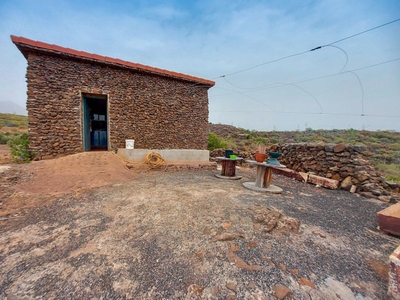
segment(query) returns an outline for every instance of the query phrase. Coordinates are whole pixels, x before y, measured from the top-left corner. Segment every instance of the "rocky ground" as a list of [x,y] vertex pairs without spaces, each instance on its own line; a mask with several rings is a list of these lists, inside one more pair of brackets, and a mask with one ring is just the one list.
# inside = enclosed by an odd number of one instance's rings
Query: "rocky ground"
[[[236,172],[244,178],[235,181],[216,178],[217,170],[175,171],[171,169],[150,171],[139,166],[127,170],[119,159],[102,172],[102,164],[114,159],[109,154],[99,157],[79,155],[64,160],[61,168],[60,159],[12,167],[1,174],[0,231],[0,298],[7,299],[384,299],[387,291],[388,275],[387,261],[390,254],[399,244],[400,239],[380,233],[377,229],[376,213],[389,205],[382,202],[359,197],[342,190],[328,190],[275,175],[272,182],[285,190],[280,195],[255,192],[244,188],[242,182],[255,180],[255,169],[241,168]],[[90,173],[80,177],[77,172],[86,169],[94,161]],[[52,163],[59,165],[50,172]]]

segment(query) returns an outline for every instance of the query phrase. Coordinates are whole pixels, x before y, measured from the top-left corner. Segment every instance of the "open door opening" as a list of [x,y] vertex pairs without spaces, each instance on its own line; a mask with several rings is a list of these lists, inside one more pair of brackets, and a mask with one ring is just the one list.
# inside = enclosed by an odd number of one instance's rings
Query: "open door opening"
[[85,96],[83,99],[83,106],[84,126],[83,130],[84,132],[83,136],[84,138],[84,151],[108,151],[108,125],[107,102],[107,98],[98,98],[89,96]]

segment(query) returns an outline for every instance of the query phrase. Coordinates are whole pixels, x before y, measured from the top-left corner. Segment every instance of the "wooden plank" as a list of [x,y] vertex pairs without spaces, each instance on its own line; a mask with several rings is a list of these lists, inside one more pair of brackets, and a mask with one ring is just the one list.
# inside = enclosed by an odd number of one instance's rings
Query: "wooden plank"
[[339,181],[337,180],[327,178],[319,176],[312,174],[301,172],[297,172],[293,170],[285,168],[274,168],[273,171],[274,173],[283,175],[292,178],[294,178],[300,181],[304,181],[319,185],[328,188],[333,189],[337,189],[339,186]]
[[293,178],[300,181],[305,181],[301,175],[297,172],[293,170],[286,168],[274,168],[272,169],[273,173],[283,175],[290,178]]
[[321,186],[331,189],[337,189],[339,186],[339,181],[337,180],[327,178],[319,176],[312,174],[305,173],[301,172],[298,173],[304,178],[308,178],[306,182],[308,182]]
[[256,179],[255,186],[259,188],[263,188],[264,186],[264,176],[266,167],[264,166],[257,165]]
[[393,234],[399,236],[400,236],[400,201],[399,203],[392,205],[381,211],[377,213],[379,228],[382,231]]
[[272,168],[267,168],[264,176],[264,187],[270,187],[272,178]]
[[235,176],[236,161],[234,160],[225,160],[221,162],[224,163],[225,163],[224,174],[221,175],[228,176]]

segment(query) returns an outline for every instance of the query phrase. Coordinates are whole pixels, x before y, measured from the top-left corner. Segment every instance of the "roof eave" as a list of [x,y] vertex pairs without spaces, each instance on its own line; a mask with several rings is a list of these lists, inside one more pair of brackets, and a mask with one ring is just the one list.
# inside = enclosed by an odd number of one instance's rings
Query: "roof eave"
[[210,88],[215,85],[214,81],[209,80],[184,74],[148,66],[140,64],[113,58],[76,50],[55,45],[32,40],[22,37],[11,35],[11,39],[24,56],[26,58],[28,57],[28,53],[33,50],[60,55],[66,55],[70,57],[97,62],[97,63],[113,65],[120,67],[138,70],[138,71],[151,73],[163,76],[171,77],[182,80],[193,82]]

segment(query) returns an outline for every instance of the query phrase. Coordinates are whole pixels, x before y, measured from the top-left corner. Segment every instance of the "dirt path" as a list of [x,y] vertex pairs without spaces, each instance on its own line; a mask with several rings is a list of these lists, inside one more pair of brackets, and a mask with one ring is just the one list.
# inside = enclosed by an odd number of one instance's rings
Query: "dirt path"
[[[213,176],[216,171],[168,171],[134,172],[124,175],[123,166],[118,168],[119,179],[106,186],[83,190],[80,184],[64,183],[55,177],[58,169],[50,170],[50,161],[34,165],[35,170],[25,169],[9,188],[17,190],[21,198],[32,197],[36,199],[38,194],[26,194],[32,189],[40,193],[43,185],[51,186],[49,200],[13,209],[13,214],[4,214],[0,222],[0,298],[19,299],[214,299],[282,299],[286,296],[293,299],[384,299],[387,289],[387,258],[399,243],[399,239],[383,235],[376,230],[376,212],[384,208],[386,204],[357,197],[347,192],[326,190],[278,176],[274,176],[273,183],[284,188],[283,195],[262,194],[243,188],[241,182],[254,180],[254,170],[238,169],[243,178],[239,181],[227,181]],[[82,176],[100,184],[108,183],[104,177],[115,178],[116,174],[93,172]],[[49,171],[49,183],[40,183],[38,174],[45,169]],[[58,184],[71,189],[72,193],[59,194]],[[76,173],[68,175],[76,182],[83,179]],[[296,231],[297,219],[301,222],[300,231]],[[7,197],[8,202],[18,198]],[[66,165],[64,160],[65,170],[74,163]],[[282,212],[281,216],[272,208]],[[275,227],[268,229],[276,221]]]
[[11,214],[25,207],[35,206],[39,203],[43,203],[54,200],[54,196],[72,193],[78,193],[83,190],[94,188],[118,182],[123,182],[131,180],[140,176],[140,173],[147,170],[147,166],[139,164],[135,166],[135,170],[129,170],[125,168],[126,162],[116,155],[111,152],[87,152],[50,160],[36,161],[29,164],[10,164],[11,169],[4,173],[0,181],[0,203],[1,205],[0,216]]

